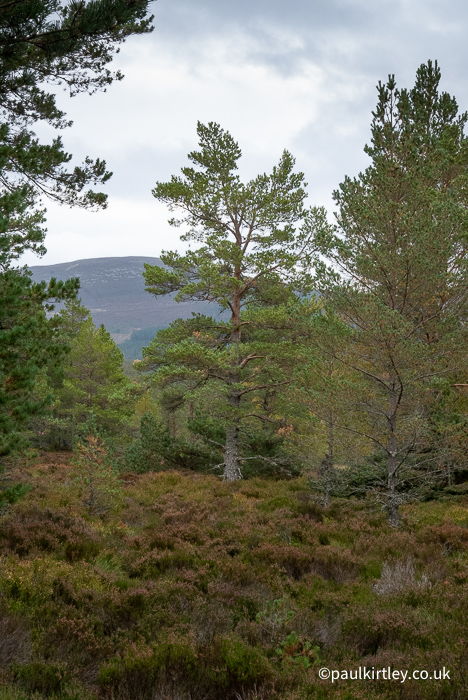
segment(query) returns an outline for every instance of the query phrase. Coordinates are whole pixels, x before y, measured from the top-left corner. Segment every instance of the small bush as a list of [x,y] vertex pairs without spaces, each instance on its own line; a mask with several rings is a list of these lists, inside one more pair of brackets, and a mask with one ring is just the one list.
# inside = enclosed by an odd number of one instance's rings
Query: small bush
[[76,469],[77,477],[83,486],[86,492],[84,503],[91,513],[99,514],[105,512],[114,505],[121,491],[121,484],[114,470],[106,445],[100,437],[90,434],[79,443],[76,449]]
[[394,594],[416,587],[423,588],[427,588],[431,585],[427,577],[424,574],[418,581],[416,577],[414,565],[410,557],[405,560],[400,560],[392,564],[387,562],[383,564],[380,580],[373,586],[373,590],[379,595]]
[[70,679],[66,664],[60,664],[40,661],[36,661],[27,665],[17,666],[13,669],[16,681],[30,693],[40,692],[47,697],[63,692],[67,683]]
[[102,665],[99,672],[98,682],[103,696],[107,698],[126,697],[138,700],[153,700],[153,690],[168,677],[173,679],[177,676],[186,681],[197,676],[197,662],[192,640],[172,640],[162,644],[151,646],[140,646],[133,644],[129,645],[123,658],[114,659]]
[[313,647],[310,641],[303,639],[293,630],[280,645],[276,652],[276,654],[280,659],[283,664],[295,667],[300,667],[306,669],[310,668],[315,662],[320,663],[320,648],[317,646]]
[[99,539],[96,533],[82,518],[74,517],[63,511],[42,510],[35,506],[30,506],[3,521],[0,527],[0,550],[13,552],[21,556],[40,551],[46,552],[61,551],[67,561],[73,561],[93,558],[99,551]]
[[8,504],[13,504],[17,502],[25,495],[29,492],[32,488],[30,484],[17,483],[0,491],[0,508],[4,507]]
[[219,670],[215,679],[211,670],[212,682],[220,689],[232,692],[262,684],[270,680],[274,676],[273,671],[268,661],[259,649],[252,647],[236,636],[232,635],[223,639],[220,646],[218,666]]

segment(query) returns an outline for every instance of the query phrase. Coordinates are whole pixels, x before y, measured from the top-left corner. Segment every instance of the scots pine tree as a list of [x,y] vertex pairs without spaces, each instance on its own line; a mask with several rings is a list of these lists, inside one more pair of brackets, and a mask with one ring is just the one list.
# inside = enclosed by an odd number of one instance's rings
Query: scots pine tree
[[[103,326],[96,328],[89,314],[70,341],[70,351],[65,359],[61,386],[55,389],[56,404],[55,409],[57,415],[68,420],[74,427],[74,432],[79,434],[92,415],[98,429],[114,437],[121,438],[133,413],[136,399],[140,392],[138,386],[127,378],[123,371],[123,355]],[[77,310],[72,306],[71,311]]]
[[43,122],[60,131],[71,124],[56,104],[55,91],[48,89],[49,85],[66,87],[71,95],[105,89],[115,79],[121,79],[121,73],[112,73],[107,67],[120,44],[129,36],[150,31],[151,18],[147,16],[149,0],[73,0],[69,3],[58,0],[0,0],[0,291],[2,302],[0,310],[0,444],[5,452],[29,417],[39,412],[39,403],[34,397],[34,381],[46,361],[59,347],[53,322],[48,323],[44,313],[45,304],[54,299],[64,299],[76,293],[77,280],[58,288],[54,279],[49,287],[34,285],[26,272],[15,269],[16,261],[27,250],[44,255],[45,221],[43,199],[50,199],[69,205],[94,209],[106,206],[106,195],[93,189],[111,177],[103,160],[86,158],[81,166],[69,166],[71,156],[65,150],[60,135],[48,143],[41,143],[33,130],[34,123]]
[[[429,62],[418,69],[414,88],[399,90],[393,77],[378,86],[379,101],[373,115],[371,144],[364,149],[371,159],[371,165],[355,179],[347,177],[334,196],[339,209],[337,236],[323,240],[323,250],[333,263],[334,274],[323,289],[325,302],[348,326],[350,337],[348,349],[331,351],[330,356],[343,364],[360,378],[350,398],[349,420],[344,422],[346,427],[368,438],[385,458],[385,473],[380,489],[392,527],[399,524],[399,507],[406,497],[405,493],[427,464],[427,454],[420,454],[427,439],[429,387],[434,378],[455,371],[465,360],[466,333],[465,328],[468,294],[468,141],[464,133],[468,114],[459,114],[456,99],[439,90],[440,72],[437,63]],[[342,273],[340,282],[336,281],[336,270]]]
[[52,391],[41,394],[35,391],[37,379],[48,367],[60,365],[67,351],[67,343],[62,339],[57,339],[55,320],[46,317],[47,301],[51,299],[60,300],[65,298],[76,291],[75,279],[64,283],[52,280],[48,285],[33,283],[29,275],[20,270],[7,269],[0,276],[0,456],[20,447],[25,444],[24,431],[33,416],[40,414],[52,401]]
[[196,397],[196,391],[208,387],[211,399],[208,411],[203,410],[206,438],[221,449],[224,479],[230,481],[240,478],[242,462],[263,457],[250,452],[255,439],[252,424],[281,427],[282,422],[277,403],[283,389],[291,380],[291,370],[298,352],[290,337],[291,319],[286,306],[293,301],[293,290],[305,285],[314,250],[314,237],[317,229],[326,226],[324,210],[305,208],[306,193],[303,173],[294,172],[294,159],[286,150],[270,174],[262,174],[246,183],[242,182],[237,171],[241,150],[230,134],[214,123],[198,123],[199,150],[188,154],[192,166],[182,168],[182,177],[173,176],[170,182],[156,184],[153,195],[176,213],[170,224],[187,228],[182,240],[195,242],[195,248],[182,255],[176,252],[166,252],[160,255],[165,267],[146,265],[144,275],[148,291],[157,295],[177,291],[177,301],[194,300],[209,301],[224,313],[209,317],[198,315],[187,321],[178,320],[168,330],[160,331],[148,348],[144,349],[145,360],[141,368],[154,371],[156,382],[179,393],[182,401],[187,396]]
[[43,254],[44,214],[39,201],[44,196],[69,205],[95,208],[105,206],[106,195],[87,188],[105,182],[110,176],[103,161],[87,158],[81,166],[67,167],[71,157],[65,150],[59,135],[49,144],[41,143],[31,128],[37,122],[47,123],[57,131],[71,125],[63,111],[57,107],[55,92],[47,89],[47,85],[62,85],[71,95],[105,89],[113,80],[122,78],[120,72],[112,73],[107,67],[121,42],[131,35],[150,31],[151,18],[147,17],[148,0],[81,0],[69,2],[58,0],[13,0],[0,3],[0,264],[4,268],[28,249]]

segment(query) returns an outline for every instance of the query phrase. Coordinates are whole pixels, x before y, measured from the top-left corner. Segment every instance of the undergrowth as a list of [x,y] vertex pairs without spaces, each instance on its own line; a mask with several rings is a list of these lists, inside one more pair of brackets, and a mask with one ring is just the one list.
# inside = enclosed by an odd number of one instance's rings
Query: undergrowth
[[[369,512],[364,502],[336,501],[325,511],[311,500],[305,478],[279,481],[256,478],[226,485],[213,476],[172,471],[123,476],[103,508],[90,507],[87,483],[80,477],[79,466],[44,456],[23,467],[23,486],[11,499],[7,493],[8,509],[0,521],[0,700],[253,700],[257,699],[316,700],[398,699],[403,700],[461,700],[468,697],[468,655],[465,647],[468,622],[468,498],[462,497],[404,507],[404,525],[397,532],[387,526],[385,515]],[[450,681],[332,681],[318,678],[319,668],[353,669],[372,668],[450,670]]]

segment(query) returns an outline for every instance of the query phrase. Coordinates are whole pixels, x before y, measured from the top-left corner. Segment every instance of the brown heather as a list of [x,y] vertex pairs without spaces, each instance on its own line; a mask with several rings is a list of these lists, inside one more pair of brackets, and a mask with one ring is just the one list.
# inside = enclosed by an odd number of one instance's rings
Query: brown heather
[[[0,700],[265,700],[465,700],[468,696],[468,498],[460,497],[403,507],[403,526],[398,532],[388,526],[385,513],[369,512],[363,501],[336,501],[323,511],[310,500],[305,479],[273,480],[261,479],[225,484],[216,477],[170,471],[123,479],[106,509],[91,510],[78,466],[49,454],[22,464],[23,478],[33,487],[0,521]],[[321,681],[317,673],[321,666],[337,670],[364,667],[403,669],[450,670],[450,681]]]

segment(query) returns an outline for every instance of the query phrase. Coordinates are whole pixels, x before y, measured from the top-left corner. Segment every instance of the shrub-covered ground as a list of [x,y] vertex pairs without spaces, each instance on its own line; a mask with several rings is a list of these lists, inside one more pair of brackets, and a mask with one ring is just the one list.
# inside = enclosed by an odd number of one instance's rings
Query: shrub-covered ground
[[[458,497],[405,507],[403,528],[396,532],[387,526],[384,514],[373,512],[362,502],[336,502],[324,512],[310,500],[305,478],[283,481],[254,479],[225,485],[217,477],[190,473],[164,472],[124,476],[120,484],[110,477],[95,482],[95,499],[90,506],[87,483],[78,467],[65,457],[50,455],[26,463],[11,477],[31,486],[30,490],[5,485],[0,522],[0,700],[59,698],[70,700],[177,700],[334,699],[465,700],[468,696],[468,651],[466,645],[468,621],[468,498]],[[450,680],[320,680],[318,673],[321,667],[354,673],[359,667],[371,669],[450,671]]]

